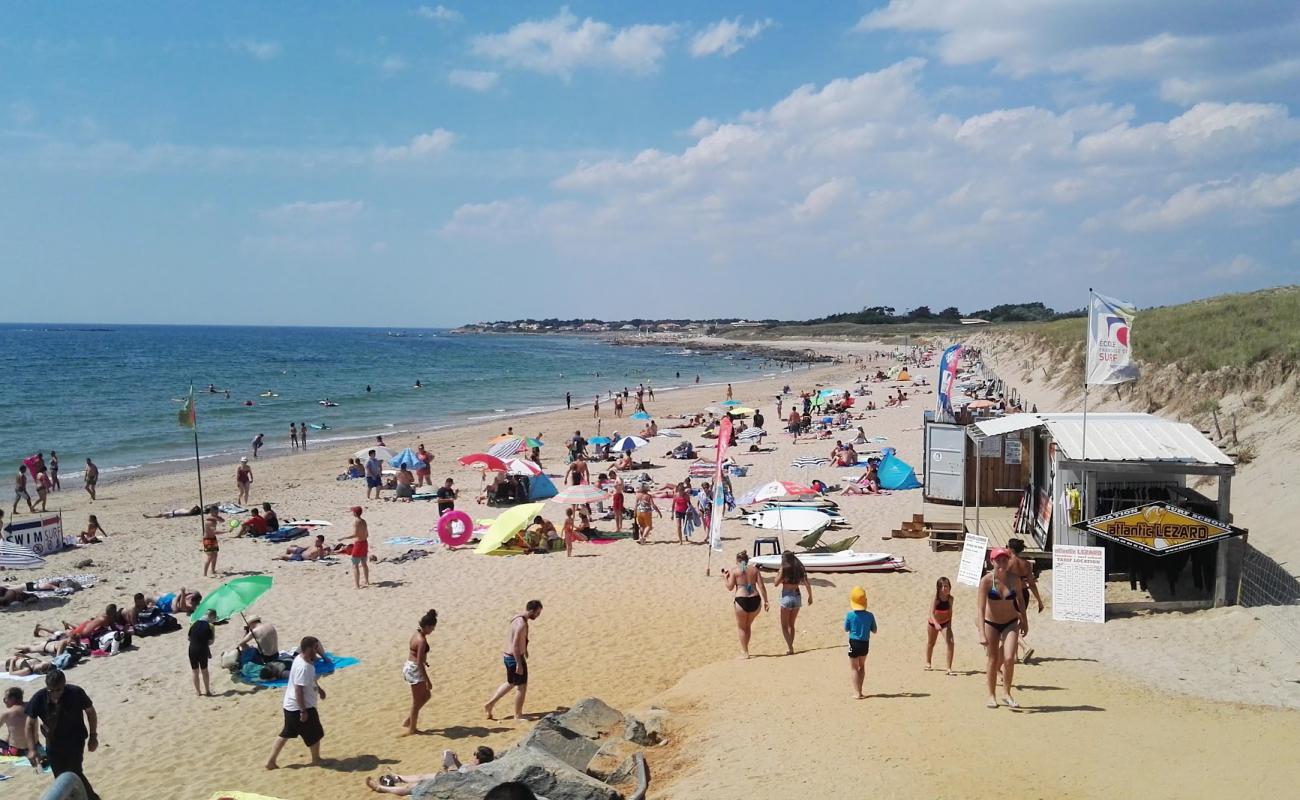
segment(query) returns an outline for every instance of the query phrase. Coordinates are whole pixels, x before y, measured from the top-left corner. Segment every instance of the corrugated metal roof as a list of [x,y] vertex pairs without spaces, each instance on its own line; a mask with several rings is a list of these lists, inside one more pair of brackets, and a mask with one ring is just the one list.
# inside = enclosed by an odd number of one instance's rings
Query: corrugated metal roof
[[[1086,461],[1156,462],[1232,466],[1234,462],[1192,425],[1142,413],[1095,413],[1087,415]],[[1016,414],[975,423],[972,427],[979,432],[974,438],[1003,434],[1045,425],[1066,459],[1075,461],[1084,460],[1083,413],[1041,413],[1037,414]]]

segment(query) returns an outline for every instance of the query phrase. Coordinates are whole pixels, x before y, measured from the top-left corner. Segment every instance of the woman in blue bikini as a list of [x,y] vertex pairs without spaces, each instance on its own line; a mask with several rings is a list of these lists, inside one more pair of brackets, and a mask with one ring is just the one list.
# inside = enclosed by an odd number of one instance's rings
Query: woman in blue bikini
[[988,708],[997,708],[996,689],[999,671],[1002,672],[1006,695],[1005,704],[1012,708],[1019,708],[1011,693],[1017,646],[1020,636],[1028,633],[1028,616],[1021,614],[1018,599],[1025,590],[1023,580],[1011,572],[1012,552],[1005,548],[995,548],[989,553],[994,568],[981,579],[977,593],[977,622],[981,644],[985,645],[987,661]]

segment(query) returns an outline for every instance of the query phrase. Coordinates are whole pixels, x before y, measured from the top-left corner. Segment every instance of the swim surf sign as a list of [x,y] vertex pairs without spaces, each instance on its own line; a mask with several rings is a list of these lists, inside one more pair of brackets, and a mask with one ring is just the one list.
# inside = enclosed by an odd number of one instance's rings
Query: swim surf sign
[[36,519],[20,522],[14,522],[4,527],[2,532],[4,540],[24,547],[39,555],[43,555],[60,551],[64,548],[64,541],[61,514],[48,514]]
[[1072,527],[1088,531],[1103,539],[1125,545],[1152,555],[1167,555],[1218,542],[1230,537],[1245,534],[1246,530],[1161,502],[1155,502],[1134,508],[1105,515],[1078,523]]

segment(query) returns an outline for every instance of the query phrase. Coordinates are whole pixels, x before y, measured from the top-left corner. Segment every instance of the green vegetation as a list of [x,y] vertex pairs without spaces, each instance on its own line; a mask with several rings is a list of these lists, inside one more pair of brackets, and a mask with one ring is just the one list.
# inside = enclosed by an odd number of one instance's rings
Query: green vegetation
[[921,306],[901,314],[896,313],[895,308],[884,306],[867,307],[857,312],[840,313],[792,324],[806,326],[821,326],[830,324],[889,325],[924,323],[931,325],[957,325],[963,317],[980,319],[990,322],[1026,322],[1043,321],[1082,316],[1086,311],[1057,312],[1040,302],[1005,304],[963,315],[957,307],[948,307],[936,313],[927,306]]
[[[1135,354],[1140,361],[1156,364],[1177,363],[1190,372],[1212,371],[1224,367],[1248,367],[1270,360],[1300,362],[1300,286],[1289,286],[1242,294],[1226,295],[1180,305],[1139,311],[1132,330]],[[1028,326],[1022,329],[1056,347],[1077,348],[1081,355],[1087,327],[1082,320],[1074,319]]]

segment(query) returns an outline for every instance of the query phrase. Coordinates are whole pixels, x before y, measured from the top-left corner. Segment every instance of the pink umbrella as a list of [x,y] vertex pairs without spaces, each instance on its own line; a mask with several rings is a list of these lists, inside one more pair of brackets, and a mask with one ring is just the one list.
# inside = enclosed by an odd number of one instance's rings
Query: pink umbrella
[[788,481],[772,481],[749,491],[737,501],[738,505],[749,505],[779,498],[785,498],[819,494],[816,490],[806,485]]
[[484,453],[477,453],[461,457],[458,461],[462,466],[473,467],[486,471],[503,472],[508,472],[509,469],[505,462],[495,456]]
[[509,474],[531,477],[536,477],[543,473],[542,469],[535,463],[526,459],[512,458],[505,461]]
[[593,485],[587,484],[566,486],[562,490],[549,499],[553,502],[572,505],[581,505],[601,501],[608,498],[608,492]]

